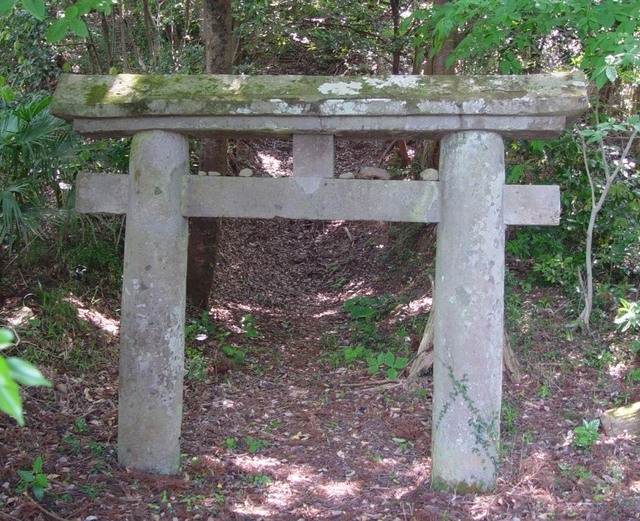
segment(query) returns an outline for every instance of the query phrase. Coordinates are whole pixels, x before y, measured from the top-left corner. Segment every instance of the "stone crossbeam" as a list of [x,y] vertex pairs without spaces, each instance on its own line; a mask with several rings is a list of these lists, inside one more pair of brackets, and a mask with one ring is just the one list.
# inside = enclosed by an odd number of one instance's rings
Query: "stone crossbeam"
[[62,75],[51,108],[53,114],[72,121],[77,132],[92,136],[121,136],[147,130],[165,130],[196,136],[222,135],[226,137],[275,136],[286,137],[295,134],[323,134],[370,139],[397,137],[435,138],[457,131],[484,130],[515,138],[547,138],[556,136],[582,113],[586,104],[585,80],[579,73],[519,76],[439,76],[339,77],[308,76],[144,75],[90,76]]
[[[275,217],[316,220],[350,220],[435,223],[440,221],[440,181],[385,181],[375,180],[303,178],[253,178],[184,176],[182,192],[182,216],[187,217],[270,218]],[[560,216],[560,193],[558,185],[504,185],[504,225],[558,225]],[[82,174],[77,177],[76,209],[84,213],[124,214],[127,210],[128,176],[115,174]]]

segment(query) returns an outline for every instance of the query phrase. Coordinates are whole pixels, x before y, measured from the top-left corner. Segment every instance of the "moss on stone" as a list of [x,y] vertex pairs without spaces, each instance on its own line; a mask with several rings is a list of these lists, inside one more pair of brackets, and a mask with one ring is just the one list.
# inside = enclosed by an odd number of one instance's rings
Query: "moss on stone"
[[98,83],[90,86],[87,91],[85,98],[85,103],[88,105],[96,105],[103,102],[108,93],[109,89],[108,85],[102,83]]

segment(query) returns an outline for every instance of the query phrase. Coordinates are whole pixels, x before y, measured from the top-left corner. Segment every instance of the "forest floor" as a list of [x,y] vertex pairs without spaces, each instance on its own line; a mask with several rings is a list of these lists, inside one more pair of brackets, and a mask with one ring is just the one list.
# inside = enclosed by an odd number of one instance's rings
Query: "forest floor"
[[[615,333],[581,335],[564,326],[573,317],[565,296],[553,288],[528,288],[525,267],[510,262],[507,320],[514,350],[526,374],[518,384],[505,378],[502,417],[501,466],[496,490],[479,496],[430,491],[431,372],[410,385],[388,385],[383,369],[371,375],[356,346],[376,352],[391,351],[398,357],[414,354],[432,300],[428,274],[433,265],[433,235],[414,226],[367,223],[226,220],[210,314],[188,313],[182,472],[173,477],[150,476],[116,465],[118,294],[114,289],[76,286],[72,295],[67,282],[36,291],[38,283],[54,285],[56,278],[43,273],[28,275],[15,270],[11,287],[4,289],[3,319],[11,320],[22,341],[12,354],[31,355],[54,384],[51,389],[31,388],[24,392],[27,427],[19,428],[8,417],[0,417],[0,520],[189,520],[193,519],[294,520],[579,519],[610,520],[640,519],[640,443],[631,436],[608,437],[602,432],[577,447],[575,429],[613,406],[640,400],[639,387],[624,380],[635,360],[623,354]],[[291,169],[288,146],[270,143],[256,155],[260,175],[281,175]],[[27,472],[41,456],[47,483],[43,499],[35,499]],[[364,154],[356,148],[338,154],[338,168],[349,169]],[[54,296],[59,296],[57,323],[68,309],[62,329],[47,319]],[[366,321],[350,312],[356,304],[370,311]]]

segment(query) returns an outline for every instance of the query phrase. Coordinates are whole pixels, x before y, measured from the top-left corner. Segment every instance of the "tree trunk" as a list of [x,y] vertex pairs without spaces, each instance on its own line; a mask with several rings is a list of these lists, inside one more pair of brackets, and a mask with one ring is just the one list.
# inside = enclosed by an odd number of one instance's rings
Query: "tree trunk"
[[400,74],[400,66],[402,47],[399,37],[400,13],[400,0],[391,0],[390,4],[392,15],[393,32],[392,41],[392,74],[396,75]]
[[[207,309],[213,281],[213,275],[218,254],[222,222],[220,218],[192,218],[189,224],[190,233],[188,255],[187,296],[190,303],[201,309]],[[202,31],[205,47],[206,73],[211,74],[231,73],[232,59],[232,13],[230,0],[203,0]],[[206,172],[215,171],[225,175],[227,168],[227,155],[228,141],[224,139],[204,139],[202,143],[202,149],[200,159],[200,169]]]
[[108,21],[104,13],[100,12],[100,20],[106,58],[106,65],[105,70],[109,70],[110,68],[114,66],[114,62],[112,48],[112,43],[109,28]]

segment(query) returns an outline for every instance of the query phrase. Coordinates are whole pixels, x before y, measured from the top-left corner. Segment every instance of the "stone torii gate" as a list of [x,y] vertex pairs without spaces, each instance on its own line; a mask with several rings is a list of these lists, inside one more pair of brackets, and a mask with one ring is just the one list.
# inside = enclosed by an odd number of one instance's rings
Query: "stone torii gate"
[[[185,76],[62,76],[50,112],[73,123],[78,134],[96,137],[132,136],[129,175],[81,174],[77,180],[77,209],[82,212],[127,215],[124,262],[119,373],[118,457],[120,464],[148,472],[168,474],[179,471],[182,405],[188,217],[229,217],[438,222],[436,266],[432,462],[432,487],[460,491],[486,491],[494,487],[497,474],[502,375],[505,225],[558,225],[560,208],[558,186],[505,186],[503,138],[534,139],[555,137],[587,108],[586,82],[579,73],[512,77],[425,77]],[[398,181],[334,179],[334,136],[365,139],[442,138],[438,181]],[[293,177],[285,179],[189,176],[189,137],[216,137],[293,137]]]

